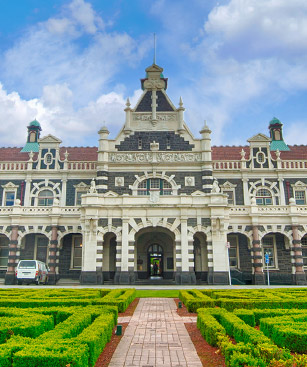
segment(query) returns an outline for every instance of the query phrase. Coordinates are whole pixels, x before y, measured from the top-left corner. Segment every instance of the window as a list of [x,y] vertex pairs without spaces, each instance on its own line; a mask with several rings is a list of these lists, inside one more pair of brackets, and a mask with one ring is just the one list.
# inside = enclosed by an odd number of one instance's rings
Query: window
[[15,192],[10,191],[6,191],[5,194],[5,201],[4,205],[7,206],[13,206],[14,204],[15,196]]
[[[276,268],[277,266],[276,255],[275,240],[274,236],[266,236],[262,239],[263,257],[263,263],[265,267]],[[269,261],[268,266],[265,262],[265,255],[267,254],[269,258]]]
[[38,195],[38,206],[51,206],[53,205],[53,201],[54,197],[53,196],[53,192],[49,190],[42,190]]
[[166,149],[171,149],[170,142],[170,137],[168,136],[167,138]]
[[258,189],[256,193],[256,204],[259,205],[272,205],[272,196],[269,190],[261,188],[262,189]]
[[81,196],[88,193],[86,192],[88,191],[76,191],[76,204],[74,205],[79,206],[81,205]]
[[48,239],[46,236],[36,236],[35,239],[36,244],[35,251],[35,259],[43,262],[47,262],[48,252],[47,254],[49,240]]
[[53,157],[51,153],[47,153],[44,158],[44,162],[46,165],[50,165],[52,162]]
[[0,268],[7,267],[8,263],[9,247],[9,240],[6,236],[2,235],[0,235]]
[[304,267],[307,267],[307,236],[305,235],[301,240],[302,252]]
[[82,236],[80,235],[74,235],[76,236],[72,236],[72,249],[71,264],[71,268],[74,269],[81,269],[82,263]]
[[230,205],[234,205],[234,191],[223,190],[223,194],[227,194],[228,196],[228,204]]
[[229,264],[231,268],[239,268],[239,260],[238,241],[238,237],[236,236],[228,236],[228,241],[230,245],[230,248],[228,249],[229,257]]
[[257,154],[257,158],[256,156],[258,163],[264,163],[265,159],[265,156],[263,152],[258,152]]
[[306,204],[305,197],[305,190],[296,190],[295,193],[295,200],[297,205],[304,205]]
[[167,181],[162,179],[156,178],[149,178],[151,179],[144,180],[138,185],[137,194],[140,195],[150,195],[150,192],[152,192],[156,191],[160,193],[160,195],[172,195],[172,188],[171,184]]

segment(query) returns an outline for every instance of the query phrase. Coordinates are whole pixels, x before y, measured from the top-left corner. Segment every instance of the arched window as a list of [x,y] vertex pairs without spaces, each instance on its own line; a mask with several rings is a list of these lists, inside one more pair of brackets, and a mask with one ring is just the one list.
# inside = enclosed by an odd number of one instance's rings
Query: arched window
[[172,195],[172,188],[171,184],[167,181],[163,179],[157,178],[150,178],[145,180],[144,180],[138,185],[137,194],[140,195],[150,195],[150,192],[154,192],[155,191],[160,193],[160,195]]
[[53,205],[53,201],[54,197],[53,192],[49,190],[42,190],[38,195],[38,206],[51,206]]
[[272,197],[271,193],[268,189],[260,188],[262,189],[258,189],[256,193],[256,204],[259,205],[272,205]]

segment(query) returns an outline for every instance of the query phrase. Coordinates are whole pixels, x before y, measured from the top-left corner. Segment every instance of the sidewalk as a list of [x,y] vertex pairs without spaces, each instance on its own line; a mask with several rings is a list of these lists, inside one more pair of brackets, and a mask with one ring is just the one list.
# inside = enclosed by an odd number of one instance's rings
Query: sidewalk
[[[176,311],[176,305],[173,299],[161,298],[141,298],[137,307],[115,352],[109,365],[111,367],[137,366],[142,367],[202,367],[202,364],[197,354],[193,344],[184,325],[184,322],[196,322],[196,317],[180,317]],[[129,318],[119,318],[119,323],[129,321]]]

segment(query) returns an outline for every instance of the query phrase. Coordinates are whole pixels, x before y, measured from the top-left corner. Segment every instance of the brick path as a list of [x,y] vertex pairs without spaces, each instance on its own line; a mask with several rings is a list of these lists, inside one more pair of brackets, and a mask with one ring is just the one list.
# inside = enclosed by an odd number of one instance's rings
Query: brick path
[[119,318],[119,322],[130,322],[110,362],[109,367],[124,367],[128,366],[151,367],[202,367],[202,364],[197,354],[193,344],[184,325],[184,322],[196,322],[196,317],[180,317],[176,311],[176,305],[173,299],[161,298],[141,298],[137,307],[132,317],[128,318],[127,317]]

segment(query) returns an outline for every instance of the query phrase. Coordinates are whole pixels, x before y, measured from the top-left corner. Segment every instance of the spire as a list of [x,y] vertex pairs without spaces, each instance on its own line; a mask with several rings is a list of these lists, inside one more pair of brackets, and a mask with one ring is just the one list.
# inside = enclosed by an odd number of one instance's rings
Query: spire
[[156,35],[154,32],[154,54],[153,63],[155,66],[156,62]]

